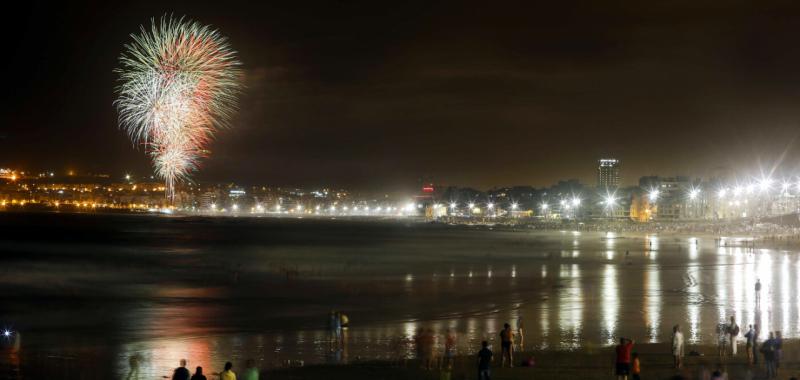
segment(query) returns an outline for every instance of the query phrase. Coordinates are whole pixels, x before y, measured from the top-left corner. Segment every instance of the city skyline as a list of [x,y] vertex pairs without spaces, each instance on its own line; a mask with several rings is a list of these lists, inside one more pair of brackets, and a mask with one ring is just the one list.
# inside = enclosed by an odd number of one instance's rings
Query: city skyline
[[546,186],[566,177],[592,183],[595,167],[586,163],[609,155],[624,161],[623,184],[633,184],[636,178],[653,174],[710,177],[720,168],[740,168],[742,173],[797,173],[800,153],[795,145],[800,100],[792,86],[800,60],[800,48],[785,38],[793,33],[792,16],[800,14],[797,5],[752,6],[747,4],[719,5],[709,2],[665,5],[654,9],[629,3],[579,6],[529,4],[505,7],[480,7],[408,4],[389,12],[364,4],[319,3],[301,10],[289,5],[234,5],[219,13],[216,5],[175,2],[167,5],[139,4],[106,5],[84,4],[65,8],[36,4],[5,27],[16,31],[4,69],[26,75],[11,76],[11,87],[17,89],[2,120],[0,165],[91,172],[151,172],[143,149],[134,149],[118,126],[112,103],[117,59],[131,32],[161,14],[185,15],[225,31],[244,62],[244,91],[239,115],[232,121],[233,127],[210,146],[211,156],[193,177],[197,181],[267,182],[303,186],[331,185],[359,189],[393,189],[425,179],[480,188],[519,184]]

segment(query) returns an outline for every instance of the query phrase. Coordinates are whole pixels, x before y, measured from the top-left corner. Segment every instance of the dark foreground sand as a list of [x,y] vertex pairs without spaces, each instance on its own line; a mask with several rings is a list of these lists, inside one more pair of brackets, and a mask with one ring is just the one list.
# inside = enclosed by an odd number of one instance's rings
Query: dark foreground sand
[[[456,363],[452,371],[418,369],[419,361],[409,361],[405,366],[386,362],[368,362],[345,365],[324,365],[299,368],[270,370],[261,374],[268,379],[329,379],[424,379],[437,380],[450,379],[457,380],[478,378],[474,357],[461,356],[457,358]],[[696,350],[703,356],[686,356],[683,370],[672,369],[672,359],[669,353],[667,344],[637,344],[633,350],[641,355],[642,379],[671,379],[678,375],[685,379],[705,379],[719,366],[728,373],[728,379],[766,379],[766,374],[761,356],[757,366],[748,366],[744,349],[744,345],[740,345],[737,358],[726,358],[724,363],[720,364],[720,360],[716,353],[716,347],[687,347],[687,351]],[[518,358],[533,356],[536,362],[535,367],[497,368],[499,355],[492,369],[492,379],[615,379],[612,371],[614,362],[613,347],[590,351],[564,352],[549,351],[523,353]],[[778,379],[787,379],[800,374],[800,340],[787,341],[784,344],[784,352]]]
[[[368,361],[334,365],[314,365],[302,367],[265,369],[261,371],[261,379],[280,380],[321,379],[325,380],[354,379],[387,379],[456,380],[477,378],[476,361],[474,356],[458,356],[451,370],[421,370],[419,360],[410,360],[403,362]],[[714,346],[686,346],[686,352],[697,351],[700,356],[686,356],[684,368],[680,370],[672,369],[672,358],[669,354],[668,343],[653,344],[635,344],[634,351],[640,354],[642,379],[673,379],[679,376],[683,379],[708,380],[711,373],[719,368],[728,373],[728,379],[766,379],[763,359],[759,354],[759,365],[748,366],[744,345],[739,345],[738,357],[726,358],[721,362]],[[614,347],[573,351],[543,351],[527,352],[515,355],[515,363],[531,356],[535,358],[535,367],[498,368],[500,354],[496,352],[492,370],[492,379],[614,379]],[[48,368],[37,368],[30,363],[21,367],[17,355],[4,349],[0,364],[0,379],[50,378],[77,379],[105,379],[117,377],[105,375],[104,361],[96,361],[91,365],[76,367],[65,366]],[[778,379],[787,379],[800,376],[800,340],[785,340],[783,354]],[[142,374],[138,379],[170,378],[171,373],[164,373],[159,376],[151,377]],[[235,368],[235,372],[241,372],[242,368]],[[207,368],[206,373],[214,373]],[[216,375],[208,379],[218,379]]]

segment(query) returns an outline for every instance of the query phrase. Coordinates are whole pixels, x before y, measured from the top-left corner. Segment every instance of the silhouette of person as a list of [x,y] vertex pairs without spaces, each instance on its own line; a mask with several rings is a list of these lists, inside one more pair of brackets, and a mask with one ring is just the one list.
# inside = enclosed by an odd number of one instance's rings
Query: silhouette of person
[[206,376],[203,375],[203,369],[201,366],[197,366],[199,367],[196,367],[196,371],[194,375],[192,375],[191,380],[207,380]]
[[759,304],[760,304],[761,297],[760,294],[761,288],[762,286],[759,278],[757,281],[755,285],[755,298],[757,306]]
[[174,370],[173,377],[172,375],[172,380],[190,380],[190,373],[188,369],[186,367],[187,363],[186,359],[181,359],[180,362],[180,366]]

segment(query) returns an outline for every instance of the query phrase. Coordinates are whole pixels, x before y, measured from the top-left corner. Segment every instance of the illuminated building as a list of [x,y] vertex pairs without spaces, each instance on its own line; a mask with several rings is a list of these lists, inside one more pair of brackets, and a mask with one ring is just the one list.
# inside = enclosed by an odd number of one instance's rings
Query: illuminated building
[[606,158],[598,160],[597,183],[597,187],[600,189],[615,189],[619,187],[620,179],[620,162],[618,159],[610,158]]

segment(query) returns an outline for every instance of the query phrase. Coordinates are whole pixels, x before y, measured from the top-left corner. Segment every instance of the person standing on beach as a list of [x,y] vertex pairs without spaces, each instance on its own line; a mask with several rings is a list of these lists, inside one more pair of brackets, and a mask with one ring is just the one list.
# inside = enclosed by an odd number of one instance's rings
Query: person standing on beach
[[334,315],[333,326],[334,324],[334,330],[336,342],[340,344],[342,340],[342,316],[341,312],[337,311],[336,311]]
[[236,375],[232,370],[233,366],[231,362],[226,362],[224,368],[224,370],[219,374],[220,378],[220,380],[235,380],[237,379]]
[[331,310],[328,316],[328,322],[329,342],[330,350],[333,351],[333,348],[336,342],[338,342],[337,325],[337,316],[335,311]]
[[755,331],[751,323],[748,330],[744,336],[746,339],[746,352],[749,365],[753,365],[754,361],[753,362],[754,350]]
[[731,349],[731,356],[735,357],[737,353],[737,338],[740,333],[740,329],[738,325],[735,321],[735,317],[731,315],[730,319],[730,323],[726,329],[729,336],[729,342]]
[[259,380],[259,370],[255,367],[255,363],[253,359],[248,359],[246,362],[246,367],[242,375],[242,380]]
[[490,380],[490,366],[492,359],[493,355],[492,351],[488,349],[488,342],[483,340],[482,345],[482,349],[478,352],[477,356],[478,360],[478,380]]
[[679,325],[675,325],[673,329],[672,342],[672,353],[674,361],[674,368],[679,369],[682,365],[682,358],[684,354],[684,337],[680,329]]
[[753,336],[753,345],[752,350],[753,360],[753,364],[756,365],[758,364],[758,357],[757,353],[758,347],[758,340],[760,332],[759,326],[755,323],[753,326],[754,335]]
[[519,350],[521,353],[524,349],[523,350],[524,340],[524,334],[523,330],[524,326],[522,317],[520,314],[517,319],[517,332],[519,339]]
[[201,366],[197,366],[199,367],[196,367],[196,371],[194,375],[192,375],[191,380],[207,380],[207,379],[203,374],[203,369]]
[[755,285],[755,295],[756,305],[760,305],[760,301],[761,297],[760,298],[761,284],[760,279],[757,279],[757,281]]
[[509,368],[513,367],[513,349],[514,335],[513,331],[508,323],[504,323],[504,329],[500,332],[501,342],[501,367],[504,367],[507,359],[508,361]]
[[620,344],[616,348],[616,375],[618,380],[627,380],[629,373],[630,375],[631,353],[634,341],[623,337],[620,340]]
[[632,352],[632,371],[631,369],[632,376],[632,380],[640,380],[640,372],[641,372],[639,356],[638,353],[634,352],[633,354]]
[[186,367],[187,363],[186,359],[181,359],[180,362],[180,366],[174,370],[173,377],[172,375],[172,380],[189,380],[190,378],[190,373],[188,369]]
[[454,362],[456,354],[456,346],[457,338],[456,333],[452,329],[448,329],[446,333],[445,340],[445,350],[444,355],[445,361],[441,367],[444,368],[451,368],[454,366]]
[[424,335],[424,353],[425,367],[429,370],[434,369],[436,360],[435,358],[436,352],[433,350],[436,345],[436,336],[432,329],[427,329]]
[[776,371],[780,367],[780,363],[782,356],[782,335],[781,331],[775,331],[774,348],[775,348],[774,353],[774,358]]
[[776,377],[776,370],[774,358],[774,349],[775,351],[774,342],[774,334],[770,332],[769,338],[762,344],[761,351],[764,357],[764,360],[767,372],[767,379],[772,379]]

